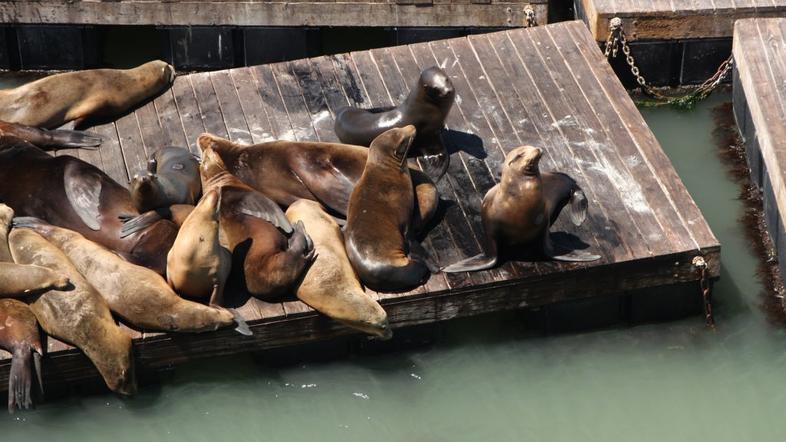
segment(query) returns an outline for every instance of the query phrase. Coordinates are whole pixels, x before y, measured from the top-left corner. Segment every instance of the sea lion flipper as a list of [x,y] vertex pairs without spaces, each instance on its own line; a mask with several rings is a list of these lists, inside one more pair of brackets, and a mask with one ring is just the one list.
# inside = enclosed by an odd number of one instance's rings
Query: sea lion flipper
[[242,196],[237,202],[236,206],[239,212],[243,214],[266,220],[287,234],[293,233],[293,228],[279,206],[273,200],[258,192],[244,192]]
[[316,198],[319,202],[333,211],[342,215],[346,215],[349,199],[355,185],[354,181],[349,178],[339,169],[335,167],[330,163],[322,164],[318,167],[314,165],[303,165],[308,169],[303,171],[295,171],[296,175],[306,187]]
[[9,375],[8,396],[8,410],[12,415],[16,409],[27,409],[31,407],[32,403],[31,389],[32,381],[32,369],[31,365],[32,359],[31,352],[29,348],[22,351],[15,351],[13,356]]
[[249,327],[246,322],[242,317],[237,310],[233,309],[228,309],[232,314],[234,318],[236,325],[235,331],[245,336],[251,336],[254,334]]
[[71,130],[50,130],[45,133],[49,139],[45,145],[41,145],[34,143],[40,147],[56,147],[79,148],[90,150],[95,150],[103,143],[103,138],[99,135],[91,132]]
[[453,273],[485,270],[496,266],[498,259],[497,257],[490,257],[483,253],[477,255],[455,263],[443,268],[442,271],[446,273]]
[[42,354],[38,351],[33,351],[33,359],[34,367],[40,394],[42,398],[45,395],[44,386],[42,375]]
[[576,187],[571,194],[570,201],[569,200],[570,208],[569,214],[572,223],[576,226],[580,226],[586,219],[588,210],[588,201],[582,189]]
[[64,186],[66,195],[73,209],[82,221],[92,230],[97,231],[101,229],[100,212],[99,206],[102,187],[101,177],[93,171],[82,166],[82,164],[75,162],[69,162],[66,166],[64,172]]
[[130,216],[122,215],[119,217],[123,223],[120,232],[120,237],[125,238],[135,233],[143,230],[149,227],[156,222],[165,219],[158,212],[153,210],[154,211],[149,211],[137,216]]
[[570,249],[567,245],[562,245],[558,242],[553,241],[552,236],[547,233],[545,236],[543,251],[546,256],[556,261],[575,262],[589,262],[597,260],[601,258],[601,255],[592,254],[583,250]]
[[441,138],[437,137],[435,140],[426,146],[420,147],[420,151],[423,152],[418,158],[423,171],[434,183],[438,182],[447,172],[450,162],[450,155]]

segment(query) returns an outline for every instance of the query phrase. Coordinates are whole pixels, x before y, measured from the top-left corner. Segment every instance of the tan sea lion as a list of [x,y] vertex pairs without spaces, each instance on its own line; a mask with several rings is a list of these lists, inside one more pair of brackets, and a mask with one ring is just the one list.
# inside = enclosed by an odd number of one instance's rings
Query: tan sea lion
[[12,89],[0,90],[0,120],[49,129],[55,128],[71,121],[75,121],[75,127],[80,127],[87,122],[119,116],[152,97],[157,95],[171,85],[175,76],[174,68],[165,62],[156,60],[131,69],[98,69],[54,74]]
[[443,176],[449,164],[449,156],[440,135],[445,126],[445,121],[455,99],[455,90],[449,77],[440,67],[434,66],[423,70],[417,82],[403,103],[395,107],[367,109],[351,107],[344,107],[337,110],[335,122],[335,132],[341,142],[354,145],[369,146],[375,138],[389,129],[412,125],[416,127],[417,135],[411,150],[416,153],[424,155],[423,167],[427,175],[435,180]]
[[156,209],[165,208],[178,204],[196,205],[201,193],[201,185],[199,169],[199,162],[189,150],[178,147],[165,147],[155,152],[148,161],[148,167],[146,171],[136,174],[131,181],[130,186],[131,197],[137,209],[141,213]]
[[29,265],[15,264],[8,245],[8,236],[14,214],[14,210],[4,204],[0,203],[0,298],[29,296],[53,289],[63,290],[70,286],[68,278],[49,269],[44,267]]
[[131,337],[118,327],[111,314],[108,304],[101,296],[82,276],[67,257],[57,248],[35,232],[28,229],[14,229],[10,235],[10,246],[15,262],[43,266],[67,276],[72,284],[71,290],[64,291],[52,290],[44,293],[29,305],[41,326],[47,334],[73,345],[82,350],[96,367],[111,390],[126,395],[130,395],[136,393],[136,383],[132,352]]
[[314,263],[307,272],[296,293],[299,299],[321,313],[352,328],[386,339],[392,337],[392,331],[389,327],[387,315],[383,308],[363,290],[359,280],[348,259],[341,230],[333,218],[316,202],[308,200],[298,200],[287,208],[286,217],[293,223],[302,222],[313,241],[317,257]]
[[[350,194],[363,172],[368,156],[368,149],[364,147],[334,143],[300,141],[277,141],[246,146],[208,134],[204,134],[199,138],[200,148],[211,147],[220,157],[228,171],[253,188],[285,207],[299,199],[307,199],[319,202],[333,214],[345,217]],[[410,168],[410,174],[415,190],[416,216],[413,220],[413,228],[418,232],[434,217],[439,201],[439,194],[433,182],[421,171]]]
[[351,263],[365,285],[376,291],[397,292],[410,290],[426,282],[431,272],[430,266],[424,257],[410,252],[418,250],[416,242],[411,239],[410,224],[414,206],[412,184],[406,163],[407,153],[417,133],[413,125],[390,129],[371,142],[367,164],[350,197],[345,234],[346,250]]
[[580,262],[598,260],[600,256],[578,251],[566,252],[553,243],[548,229],[556,220],[565,205],[570,204],[570,218],[574,225],[580,226],[586,218],[588,204],[584,193],[574,180],[564,173],[540,172],[539,167],[542,149],[531,146],[521,146],[510,151],[506,156],[500,182],[489,190],[483,199],[481,214],[485,235],[483,253],[443,268],[444,272],[459,272],[481,270],[491,268],[498,264],[501,254],[514,254],[526,249],[535,249],[553,260]]
[[13,136],[24,140],[38,147],[46,150],[50,150],[66,148],[77,148],[94,149],[104,141],[99,135],[83,131],[63,130],[47,130],[15,123],[0,121],[0,135]]
[[212,190],[203,196],[199,203],[182,225],[174,244],[167,257],[167,280],[177,293],[187,296],[201,298],[209,297],[211,305],[222,305],[223,294],[227,278],[231,269],[232,254],[219,242],[220,194],[218,190]]
[[137,225],[134,231],[123,233],[124,225],[123,220],[140,216],[132,202],[129,191],[93,165],[68,155],[53,157],[29,143],[14,137],[0,136],[0,200],[15,210],[17,216],[30,216],[40,218],[52,224],[71,229],[117,252],[130,261],[153,269],[163,275],[166,268],[166,254],[177,235],[177,228],[171,221],[158,219]]
[[110,310],[134,326],[146,330],[189,332],[211,331],[237,323],[238,331],[245,334],[251,334],[245,323],[235,312],[216,306],[207,306],[180,298],[160,275],[146,268],[128,262],[109,250],[73,231],[48,224],[34,218],[17,218],[13,221],[15,226],[34,230],[62,251],[84,277],[107,302]]
[[0,299],[0,348],[12,354],[12,361],[9,375],[8,394],[8,411],[13,414],[16,409],[29,409],[33,403],[31,391],[34,369],[36,374],[39,387],[43,393],[43,384],[41,376],[41,357],[43,353],[37,320],[27,304],[14,299]]
[[291,225],[279,206],[272,200],[242,182],[228,171],[220,157],[204,140],[202,135],[198,141],[202,151],[201,173],[204,193],[216,190],[220,193],[220,224],[222,245],[233,253],[233,265],[242,276],[247,291],[257,297],[268,300],[291,293],[315,258],[313,244],[301,223]]

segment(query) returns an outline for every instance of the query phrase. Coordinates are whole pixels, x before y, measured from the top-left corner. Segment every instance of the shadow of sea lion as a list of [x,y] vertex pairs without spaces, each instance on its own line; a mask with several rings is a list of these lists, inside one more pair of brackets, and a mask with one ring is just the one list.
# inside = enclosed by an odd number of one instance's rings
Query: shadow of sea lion
[[485,159],[487,156],[482,139],[476,135],[460,131],[449,129],[447,129],[442,132],[443,141],[449,154],[452,154],[459,151],[463,151],[472,156],[479,159]]

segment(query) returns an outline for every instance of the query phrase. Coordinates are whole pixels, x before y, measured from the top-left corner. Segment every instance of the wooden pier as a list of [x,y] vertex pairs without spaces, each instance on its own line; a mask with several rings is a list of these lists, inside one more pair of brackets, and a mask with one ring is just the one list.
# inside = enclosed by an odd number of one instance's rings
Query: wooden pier
[[762,191],[767,228],[778,253],[779,266],[782,274],[786,274],[786,179],[784,175],[786,168],[786,152],[783,147],[786,136],[786,19],[781,18],[739,20],[735,25],[733,54],[735,62],[733,101],[736,121],[745,142],[746,154],[752,178]]
[[[611,18],[620,18],[622,26],[631,45],[631,52],[644,77],[654,86],[675,86],[701,83],[715,73],[721,63],[729,57],[732,47],[731,36],[735,20],[750,17],[786,16],[786,0],[574,0],[577,17],[586,22],[596,42],[605,42],[609,34]],[[611,63],[626,87],[637,87],[623,55]]]
[[[244,143],[283,139],[336,141],[332,121],[337,108],[348,105],[367,107],[392,105],[402,100],[422,69],[439,64],[449,73],[458,92],[455,105],[448,118],[446,140],[453,153],[448,176],[437,183],[446,209],[444,217],[429,234],[423,245],[442,266],[479,252],[481,198],[497,181],[505,153],[518,145],[531,144],[545,148],[541,169],[564,171],[575,177],[589,197],[590,215],[582,227],[576,228],[562,217],[552,231],[577,236],[603,258],[593,263],[509,262],[493,270],[461,274],[434,274],[426,285],[406,294],[369,293],[383,304],[394,329],[490,312],[543,306],[579,300],[596,299],[638,289],[689,284],[697,288],[689,296],[698,300],[700,272],[691,261],[703,255],[711,278],[719,277],[721,247],[669,161],[584,25],[578,21],[467,37],[178,77],[170,90],[143,107],[113,123],[93,128],[106,139],[99,151],[59,151],[93,163],[124,184],[155,150],[166,145],[188,146],[195,152],[197,135],[206,131]],[[294,345],[354,333],[297,301],[270,304],[252,298],[239,308],[255,334],[247,338],[229,330],[200,334],[133,333],[138,368],[143,371],[160,369],[194,359]],[[95,370],[80,352],[50,338],[44,363],[46,382],[56,383],[97,376]],[[7,359],[0,362],[0,388],[5,388],[10,363]],[[665,297],[650,301],[663,307]]]
[[84,0],[12,0],[0,2],[0,23],[40,24],[193,26],[375,26],[394,27],[398,26],[423,27],[463,26],[470,27],[496,27],[523,26],[525,22],[525,7],[532,7],[540,23],[545,23],[547,18],[547,0],[288,0],[118,0],[106,1]]

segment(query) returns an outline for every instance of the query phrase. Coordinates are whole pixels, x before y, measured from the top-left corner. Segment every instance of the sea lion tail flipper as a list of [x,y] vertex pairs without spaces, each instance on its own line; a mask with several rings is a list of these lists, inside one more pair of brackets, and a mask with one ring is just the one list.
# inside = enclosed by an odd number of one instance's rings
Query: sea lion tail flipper
[[249,327],[246,322],[242,317],[237,310],[233,309],[228,309],[233,315],[236,325],[235,331],[245,336],[251,336],[254,334]]
[[48,223],[40,218],[28,216],[21,217],[16,217],[12,219],[12,228],[30,228],[35,230],[43,225],[48,225]]
[[32,370],[31,364],[32,358],[30,349],[15,351],[13,356],[9,375],[8,398],[8,411],[13,414],[16,409],[28,409],[32,404],[31,390],[32,380],[31,376]]
[[122,215],[119,217],[123,223],[120,233],[120,238],[125,238],[137,232],[144,230],[160,220],[165,219],[156,211],[149,211],[137,216],[126,215]]
[[482,253],[477,255],[452,264],[442,269],[443,272],[448,273],[454,273],[476,271],[489,269],[497,265],[498,257],[490,257]]
[[103,143],[103,138],[97,134],[85,131],[67,130],[60,129],[47,131],[46,134],[49,139],[45,147],[56,147],[81,148],[91,150],[95,150]]
[[450,161],[449,153],[446,151],[435,154],[423,155],[419,157],[419,162],[424,173],[436,184],[446,173],[448,169]]
[[569,212],[571,221],[575,226],[579,226],[586,220],[588,209],[588,201],[582,189],[576,187],[571,194],[570,201],[570,210]]

